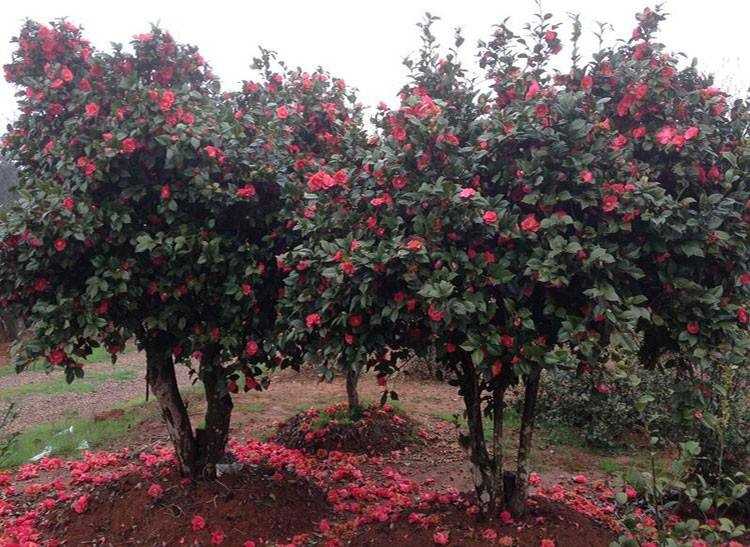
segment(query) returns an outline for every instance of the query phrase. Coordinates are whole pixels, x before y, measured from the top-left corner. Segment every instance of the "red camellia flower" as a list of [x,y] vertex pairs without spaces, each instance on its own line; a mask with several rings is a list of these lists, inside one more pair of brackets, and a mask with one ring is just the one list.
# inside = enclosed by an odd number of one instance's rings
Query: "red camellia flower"
[[314,192],[318,191],[333,188],[336,184],[336,180],[331,176],[327,173],[323,171],[318,171],[309,178],[307,183],[308,189]]
[[407,185],[407,181],[405,177],[403,176],[396,176],[392,181],[392,186],[396,189],[402,189]]
[[529,214],[531,215],[526,216],[520,224],[521,229],[524,231],[534,232],[538,231],[540,227],[540,223],[533,214]]
[[122,141],[121,146],[121,151],[127,154],[133,153],[136,149],[138,145],[137,141],[133,137],[128,137]]
[[585,170],[580,173],[579,177],[581,181],[586,183],[590,183],[592,182],[594,177],[592,172],[588,170]]
[[540,547],[556,547],[555,541],[551,539],[542,539],[540,543]]
[[159,106],[161,110],[165,112],[171,110],[174,104],[175,100],[175,94],[170,90],[165,90],[162,94],[159,102]]
[[744,325],[748,324],[749,317],[750,317],[747,310],[743,307],[739,307],[737,313],[737,319],[739,323]]
[[489,225],[494,224],[498,221],[498,216],[496,212],[492,211],[486,211],[483,215],[483,219],[484,223]]
[[345,261],[340,263],[340,268],[346,275],[350,275],[350,276],[354,274],[356,270],[354,264],[348,261]]
[[249,340],[246,344],[245,348],[245,352],[247,356],[251,357],[257,354],[259,349],[259,347],[258,343],[253,340]]
[[196,532],[205,529],[206,523],[203,517],[199,515],[195,515],[191,520],[191,526],[193,531]]
[[585,75],[581,80],[581,88],[586,92],[590,91],[593,86],[593,78],[589,75]]
[[160,196],[162,200],[169,200],[171,197],[171,189],[170,185],[166,184],[164,185],[163,185],[160,192]]
[[687,323],[686,329],[689,333],[693,335],[697,335],[700,331],[700,326],[698,322],[694,321]]
[[443,320],[445,314],[432,304],[428,307],[428,315],[431,320],[435,322],[438,322]]
[[740,275],[739,279],[739,283],[744,286],[750,285],[750,272],[745,272]]
[[236,192],[236,196],[243,199],[248,199],[254,197],[256,194],[256,188],[251,184],[250,184],[238,189]]
[[699,133],[699,129],[693,126],[688,128],[685,132],[683,136],[685,140],[690,140],[696,137]]
[[60,238],[55,241],[54,244],[56,251],[61,252],[65,250],[67,246],[67,241],[64,239]]
[[51,351],[48,357],[48,362],[54,366],[58,366],[62,365],[65,361],[67,356],[63,350],[59,348]]
[[312,313],[307,315],[305,321],[307,327],[312,328],[319,327],[322,322],[321,316],[317,313]]
[[66,210],[71,211],[73,210],[75,205],[75,201],[71,197],[67,197],[63,199],[62,204],[62,205]]
[[147,492],[149,496],[155,499],[160,498],[163,493],[163,487],[158,484],[153,483],[149,488]]
[[98,104],[94,103],[88,103],[85,107],[85,113],[86,117],[92,118],[97,116],[99,114],[100,108]]
[[356,328],[362,325],[363,323],[363,319],[362,315],[356,314],[355,315],[351,315],[348,320],[348,323],[350,327]]
[[619,205],[619,198],[615,195],[605,195],[602,201],[602,210],[608,213],[614,211]]
[[280,105],[276,110],[276,116],[280,119],[285,119],[289,116],[289,112],[286,106],[284,105]]
[[423,247],[423,246],[422,242],[418,239],[411,239],[406,245],[406,247],[409,251],[416,252],[420,251]]

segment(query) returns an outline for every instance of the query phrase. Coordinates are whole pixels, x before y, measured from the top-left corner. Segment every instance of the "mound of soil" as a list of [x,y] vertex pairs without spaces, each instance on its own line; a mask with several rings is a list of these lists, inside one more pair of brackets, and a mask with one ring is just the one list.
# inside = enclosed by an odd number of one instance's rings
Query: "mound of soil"
[[320,450],[333,450],[371,455],[387,453],[401,448],[415,441],[417,428],[415,422],[389,405],[374,405],[363,409],[360,419],[351,419],[347,404],[340,404],[323,409],[312,408],[298,414],[279,425],[274,441],[287,447],[313,452]]
[[[173,471],[150,482],[138,476],[131,476],[94,491],[84,511],[80,515],[68,508],[52,510],[41,528],[44,536],[64,540],[67,545],[97,544],[108,545],[210,545],[213,534],[220,532],[224,537],[222,546],[240,546],[250,539],[258,543],[288,539],[298,533],[314,529],[318,521],[331,511],[324,492],[312,483],[259,467],[250,467],[235,475],[224,475],[215,481],[190,482],[183,480]],[[198,515],[205,523],[202,529],[194,530],[193,520]]]
[[393,523],[370,524],[362,527],[350,541],[350,545],[392,547],[396,545],[407,545],[411,547],[433,547],[437,544],[469,546],[539,546],[544,539],[552,539],[556,547],[607,547],[617,537],[611,530],[567,506],[553,501],[541,498],[532,498],[528,515],[522,519],[502,524],[496,520],[490,523],[483,523],[468,515],[463,507],[454,505],[444,507],[424,513],[414,513]]

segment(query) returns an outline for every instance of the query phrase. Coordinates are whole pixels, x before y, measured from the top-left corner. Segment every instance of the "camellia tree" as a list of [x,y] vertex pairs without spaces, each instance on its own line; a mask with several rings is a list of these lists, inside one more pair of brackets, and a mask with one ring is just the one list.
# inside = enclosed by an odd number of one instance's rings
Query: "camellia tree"
[[[728,110],[725,96],[692,66],[682,68],[653,38],[662,14],[648,9],[641,14],[631,40],[615,48],[603,48],[583,67],[574,46],[571,68],[566,74],[550,68],[548,60],[562,50],[557,26],[542,12],[521,36],[502,24],[478,54],[492,84],[491,92],[480,92],[456,61],[455,51],[441,59],[431,31],[432,18],[422,25],[424,46],[420,58],[410,65],[413,80],[402,91],[398,110],[384,110],[376,119],[380,140],[361,175],[347,184],[321,189],[308,199],[323,214],[299,224],[308,239],[286,259],[290,265],[305,260],[305,275],[289,275],[283,307],[291,336],[304,337],[322,351],[334,344],[367,354],[382,346],[420,351],[431,346],[465,400],[469,436],[461,438],[473,467],[478,504],[488,514],[507,502],[517,514],[525,510],[534,417],[540,373],[547,366],[598,367],[607,348],[635,338],[650,358],[678,350],[693,365],[706,368],[721,360],[737,365],[747,343],[748,228],[747,147],[747,115],[744,103]],[[509,482],[503,472],[502,419],[506,388],[521,381],[525,389],[515,477]],[[483,415],[493,416],[490,448],[485,441]],[[362,334],[346,323],[349,314],[362,315]],[[393,371],[392,363],[382,359],[374,365],[383,376]],[[341,262],[352,264],[350,278],[340,274]],[[575,47],[581,29],[575,19],[573,41]]]
[[[237,111],[250,138],[257,134],[267,148],[276,150],[276,156],[285,158],[279,164],[278,176],[284,189],[283,220],[266,241],[279,255],[277,265],[281,273],[292,278],[305,278],[308,260],[296,256],[291,262],[283,252],[301,243],[307,234],[303,227],[314,226],[323,232],[338,233],[341,227],[323,220],[326,211],[318,211],[316,204],[304,198],[338,187],[347,187],[351,180],[361,175],[363,159],[369,147],[362,121],[362,107],[357,101],[355,92],[341,79],[335,78],[321,68],[309,73],[299,69],[290,69],[269,50],[261,50],[262,55],[255,60],[254,67],[262,76],[262,82],[244,81],[242,93],[236,95]],[[357,413],[360,406],[357,386],[363,360],[349,351],[350,345],[338,346],[335,341],[319,350],[298,330],[292,333],[282,329],[278,336],[281,351],[277,364],[298,368],[304,362],[320,364],[323,378],[332,379],[334,369],[342,370],[346,376],[347,395],[350,409]],[[346,262],[343,249],[334,259],[337,249],[331,249],[332,263],[341,263],[340,268],[334,267],[327,283],[321,284],[312,293],[298,296],[303,299],[313,299],[339,276],[346,279],[355,274],[352,264]],[[364,316],[353,313],[342,319],[354,329],[364,326]],[[278,313],[285,314],[283,307]],[[309,321],[315,323],[314,315]]]
[[[195,48],[177,43],[160,29],[134,37],[132,54],[117,46],[111,54],[94,51],[75,26],[61,20],[47,27],[30,21],[21,29],[12,63],[5,67],[6,79],[21,88],[19,99],[20,116],[4,139],[5,150],[19,168],[19,202],[4,211],[0,226],[0,306],[21,317],[31,330],[14,348],[18,370],[41,358],[52,368],[63,369],[69,382],[84,375],[83,359],[97,346],[104,346],[114,359],[132,338],[146,351],[148,385],[159,402],[182,472],[193,477],[212,476],[226,446],[233,393],[242,372],[246,389],[260,389],[265,336],[274,323],[278,286],[273,253],[262,241],[278,223],[281,193],[270,151],[248,138],[228,102],[220,96],[218,83]],[[194,431],[176,381],[175,363],[194,367],[207,395],[205,427]]]

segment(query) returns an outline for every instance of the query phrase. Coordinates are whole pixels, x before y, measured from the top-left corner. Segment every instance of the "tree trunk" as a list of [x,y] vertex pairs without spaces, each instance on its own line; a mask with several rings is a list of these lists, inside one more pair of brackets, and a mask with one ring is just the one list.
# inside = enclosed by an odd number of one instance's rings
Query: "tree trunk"
[[526,377],[524,400],[519,437],[517,468],[515,480],[515,489],[511,501],[511,508],[514,514],[518,516],[524,515],[526,511],[526,503],[528,495],[528,460],[531,449],[536,405],[541,371],[537,369]]
[[188,413],[179,391],[169,344],[163,337],[157,336],[148,340],[145,345],[147,365],[147,380],[149,388],[156,398],[166,425],[171,440],[174,446],[181,473],[187,476],[196,477],[199,473],[198,452]]
[[495,485],[495,498],[500,505],[504,504],[506,495],[504,482],[503,465],[503,436],[504,398],[507,387],[503,382],[493,390],[493,427],[492,446],[493,470]]
[[349,365],[346,370],[346,387],[348,403],[349,413],[352,417],[361,412],[361,407],[357,388],[360,371],[353,365]]
[[218,352],[214,350],[209,350],[204,352],[201,362],[201,378],[204,384],[207,407],[205,418],[205,429],[196,429],[196,437],[198,448],[198,456],[201,472],[204,478],[216,478],[216,465],[224,456],[229,434],[229,428],[233,406],[232,398],[227,388],[226,379],[218,361]]
[[488,452],[484,435],[481,404],[481,395],[476,368],[467,354],[463,362],[463,370],[460,379],[467,416],[469,435],[461,439],[462,444],[468,453],[478,505],[484,517],[493,517],[496,509],[496,483],[494,479],[493,464]]

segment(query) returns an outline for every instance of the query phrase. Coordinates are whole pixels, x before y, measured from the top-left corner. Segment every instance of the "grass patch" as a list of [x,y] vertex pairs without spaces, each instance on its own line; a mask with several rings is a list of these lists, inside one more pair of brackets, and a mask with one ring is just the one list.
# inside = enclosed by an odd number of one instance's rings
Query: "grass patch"
[[124,411],[123,416],[100,421],[70,417],[58,421],[45,423],[32,427],[19,434],[6,454],[0,457],[0,468],[10,468],[26,463],[33,457],[49,448],[49,456],[78,456],[82,450],[95,449],[113,440],[124,436],[131,429],[143,421],[147,415],[147,406],[141,397],[118,407]]
[[92,393],[102,384],[107,381],[123,382],[137,379],[137,373],[131,369],[112,369],[108,370],[87,370],[83,379],[79,379],[69,384],[65,381],[65,377],[60,373],[53,372],[44,381],[32,382],[8,388],[0,389],[0,399],[14,399],[34,395],[58,395],[68,393]]
[[612,476],[616,476],[623,472],[623,466],[614,460],[609,458],[604,458],[599,462],[599,466],[602,472],[608,475]]

